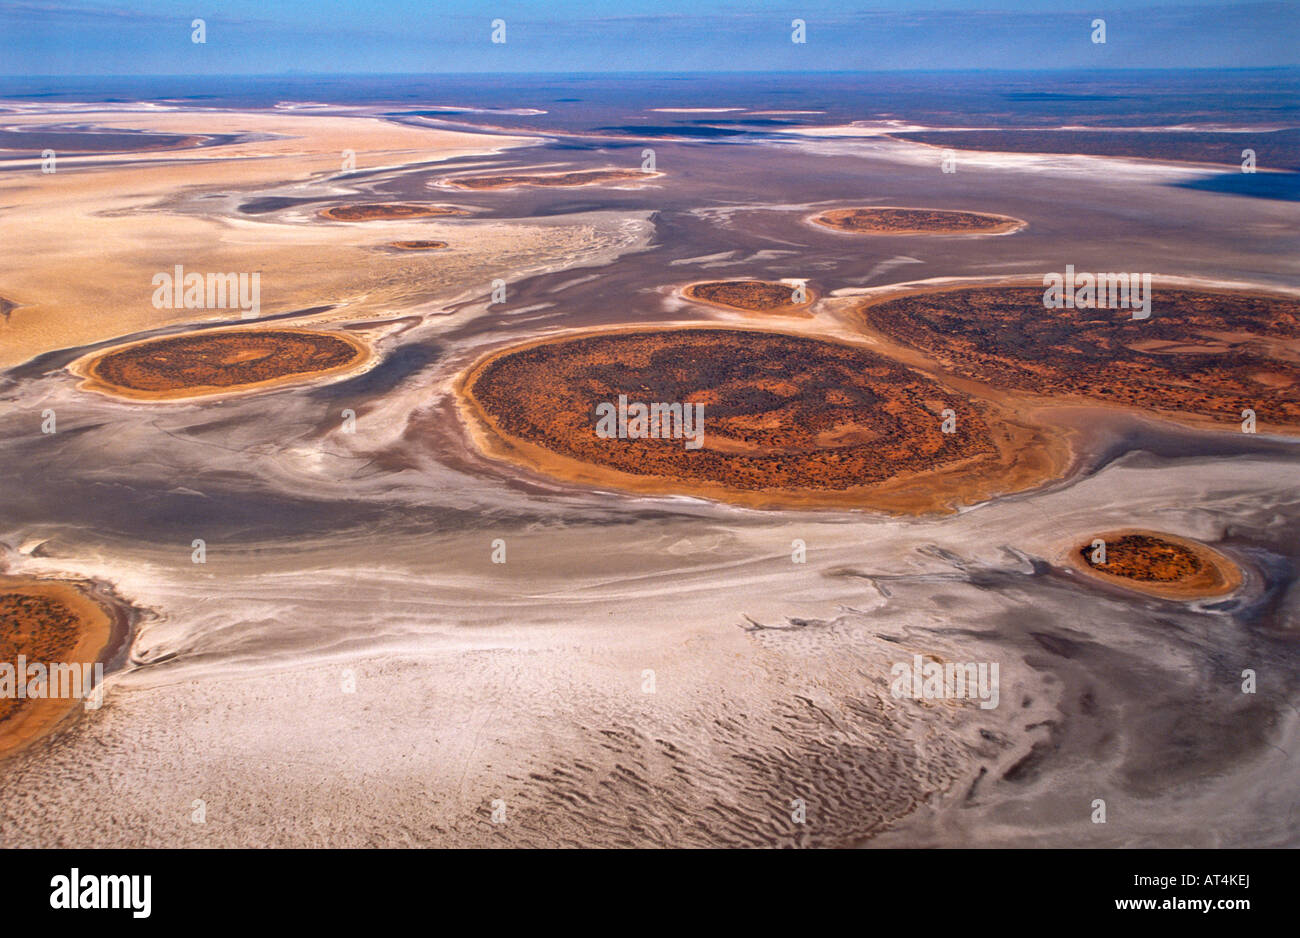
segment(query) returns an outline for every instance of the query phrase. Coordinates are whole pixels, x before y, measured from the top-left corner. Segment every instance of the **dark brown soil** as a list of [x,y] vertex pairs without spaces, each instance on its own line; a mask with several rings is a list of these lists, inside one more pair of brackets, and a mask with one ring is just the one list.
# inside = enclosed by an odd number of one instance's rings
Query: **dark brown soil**
[[90,365],[89,376],[114,389],[157,394],[198,389],[235,389],[288,376],[307,376],[358,362],[366,354],[357,344],[332,334],[291,331],[258,330],[243,332],[209,332],[152,340],[107,353]]

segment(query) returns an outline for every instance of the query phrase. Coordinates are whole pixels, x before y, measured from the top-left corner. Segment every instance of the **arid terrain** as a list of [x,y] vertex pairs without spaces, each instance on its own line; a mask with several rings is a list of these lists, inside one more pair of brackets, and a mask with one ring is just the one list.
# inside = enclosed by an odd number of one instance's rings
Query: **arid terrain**
[[624,183],[634,181],[646,181],[662,174],[637,170],[609,169],[576,172],[496,175],[490,174],[456,177],[445,180],[446,186],[477,191],[503,189],[526,186],[561,188],[590,186],[608,183]]
[[751,280],[715,281],[690,284],[683,288],[683,294],[690,299],[731,309],[755,312],[773,312],[781,314],[799,313],[817,299],[814,291],[805,287],[803,300],[795,301],[795,284]]
[[998,152],[1080,154],[1222,164],[1236,167],[1241,165],[1243,148],[1248,142],[1261,166],[1300,170],[1300,133],[1293,129],[1268,131],[1245,138],[1241,133],[1220,133],[1164,131],[1160,132],[1112,129],[1066,130],[1043,129],[977,131],[967,130],[901,132],[890,135],[898,139],[928,144],[936,147]]
[[353,204],[330,207],[321,212],[322,217],[334,221],[349,221],[397,220],[435,217],[458,216],[468,214],[462,210],[447,206],[379,203],[377,204]]
[[447,242],[434,240],[407,240],[391,242],[390,246],[399,250],[414,251],[436,250],[445,248],[448,246]]
[[1283,432],[1300,431],[1300,297],[1165,286],[1154,290],[1149,318],[1135,318],[1131,309],[1045,309],[1043,288],[1027,286],[987,286],[911,293],[864,304],[860,311],[867,326],[892,341],[922,353],[939,368],[995,388],[1016,391],[1055,401],[1084,400],[1160,413],[1171,420],[1238,427],[1246,409],[1254,411],[1260,426]]
[[[103,708],[0,700],[0,847],[1077,847],[1297,846],[1299,636],[1300,204],[1244,178],[1229,150],[1254,145],[1264,168],[1291,124],[1285,89],[1232,72],[1223,91],[1197,72],[1176,95],[1135,95],[1130,74],[1079,82],[1006,74],[952,88],[950,76],[745,74],[632,81],[617,76],[255,77],[177,89],[168,77],[122,87],[23,88],[0,101],[0,574],[0,661],[23,654],[103,663]],[[1065,269],[1151,273],[1151,312],[1045,306],[1043,276]],[[914,662],[999,665],[998,702],[900,695],[893,672]],[[698,435],[605,434],[601,422],[618,402],[702,409]],[[157,301],[158,284],[259,275],[258,302]],[[1082,127],[1104,135],[1057,154]]]
[[[1087,571],[1103,578],[1112,578],[1127,587],[1164,598],[1190,600],[1225,595],[1241,587],[1242,573],[1230,560],[1201,544],[1168,535],[1129,531],[1099,535],[1094,541],[1080,547],[1077,553]],[[1095,542],[1100,540],[1105,559],[1101,559]]]
[[[751,503],[838,504],[896,504],[903,482],[913,500],[917,489],[930,489],[921,509],[946,508],[967,498],[959,478],[969,474],[973,497],[986,497],[989,486],[1021,487],[1043,479],[1009,477],[1017,454],[1008,451],[1013,440],[1024,445],[1025,433],[987,423],[998,420],[989,407],[861,347],[842,345],[795,335],[761,331],[689,329],[658,332],[617,332],[536,344],[496,355],[476,368],[466,380],[467,399],[505,441],[509,451],[526,455],[540,448],[571,463],[611,470],[614,484],[618,475],[644,477],[643,490],[704,493]],[[682,439],[602,439],[593,432],[595,405],[623,395],[635,400],[703,403],[709,424],[701,449],[686,449]],[[965,425],[961,434],[941,429],[949,407]],[[533,458],[545,468],[554,462],[564,474],[565,463],[542,456]],[[944,488],[916,476],[951,477]]]
[[1019,219],[985,213],[924,208],[864,207],[832,210],[817,215],[812,219],[815,224],[843,232],[884,235],[955,234],[1003,234],[1023,228],[1025,223]]
[[213,331],[145,341],[102,353],[80,367],[87,379],[85,387],[135,399],[154,400],[236,391],[334,374],[351,369],[368,359],[369,349],[355,340],[342,335],[301,331],[257,329],[236,332]]
[[[51,579],[22,578],[0,575],[0,660],[16,670],[18,659],[42,666],[44,691],[28,690],[29,696],[17,697],[15,687],[0,696],[0,758],[51,731],[73,708],[82,706],[83,700],[53,697],[48,688],[63,679],[48,673],[51,664],[80,666],[100,661],[113,636],[111,614],[75,583]],[[79,683],[88,698],[91,689]]]

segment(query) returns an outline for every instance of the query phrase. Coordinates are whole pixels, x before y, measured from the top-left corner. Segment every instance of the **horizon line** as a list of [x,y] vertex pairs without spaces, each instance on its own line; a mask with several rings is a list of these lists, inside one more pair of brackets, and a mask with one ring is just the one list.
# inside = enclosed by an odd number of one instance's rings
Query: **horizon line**
[[1300,63],[1280,65],[1246,66],[1136,66],[1032,68],[950,68],[846,69],[795,69],[635,70],[612,70],[590,71],[566,70],[425,71],[382,72],[374,71],[320,72],[299,71],[263,72],[137,73],[116,73],[0,74],[0,80],[21,79],[33,80],[127,78],[261,78],[316,77],[399,77],[523,75],[570,76],[620,76],[715,75],[759,75],[912,74],[921,73],[976,74],[1074,72],[1143,72],[1256,71],[1300,70]]

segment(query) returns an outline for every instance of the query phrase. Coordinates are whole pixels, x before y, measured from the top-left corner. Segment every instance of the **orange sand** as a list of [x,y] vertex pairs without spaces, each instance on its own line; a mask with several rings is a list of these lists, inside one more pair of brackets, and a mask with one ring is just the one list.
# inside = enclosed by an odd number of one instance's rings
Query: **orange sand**
[[[1072,458],[1064,434],[1007,420],[1003,409],[939,384],[858,345],[756,329],[642,328],[589,331],[515,346],[489,354],[463,374],[456,387],[472,436],[488,455],[564,480],[657,495],[690,494],[756,507],[862,507],[909,514],[944,512],[1003,493],[1021,491],[1063,475]],[[628,392],[630,400],[672,402],[669,389],[705,406],[704,448],[686,452],[680,440],[603,440],[596,437],[591,417],[594,404]],[[805,366],[818,355],[829,359],[844,386],[837,392],[803,386],[801,377],[827,369],[788,368],[790,358]],[[962,434],[941,435],[939,411],[950,406],[960,415]],[[771,377],[752,378],[755,363]],[[769,411],[750,404],[772,399]]]
[[[79,665],[100,661],[111,639],[113,620],[108,611],[88,595],[84,588],[73,582],[22,577],[0,576],[0,660],[17,668],[17,655],[24,655],[28,663]],[[66,698],[18,699],[0,697],[0,757],[18,750],[52,730],[69,714],[85,705],[84,699]]]
[[[1134,529],[1125,529],[1095,535],[1072,543],[1063,555],[1071,568],[1116,586],[1166,599],[1193,600],[1227,595],[1241,587],[1243,577],[1240,568],[1225,556],[1201,543],[1172,535]],[[1103,540],[1106,546],[1106,565],[1093,565],[1090,558],[1093,539]]]
[[246,329],[242,330],[215,330],[147,340],[109,349],[73,363],[69,370],[83,378],[80,388],[139,401],[169,401],[220,394],[240,393],[333,376],[357,369],[370,359],[370,349],[357,339],[343,334],[286,329]]
[[857,234],[902,235],[993,235],[1010,233],[1026,227],[1026,221],[1009,216],[987,213],[907,207],[868,206],[864,207],[829,210],[809,219],[815,224],[835,230]]
[[733,311],[770,313],[778,315],[807,316],[806,310],[818,297],[811,288],[805,286],[806,299],[800,303],[792,302],[794,286],[790,284],[770,281],[750,280],[708,281],[688,284],[681,291],[686,298],[699,303]]

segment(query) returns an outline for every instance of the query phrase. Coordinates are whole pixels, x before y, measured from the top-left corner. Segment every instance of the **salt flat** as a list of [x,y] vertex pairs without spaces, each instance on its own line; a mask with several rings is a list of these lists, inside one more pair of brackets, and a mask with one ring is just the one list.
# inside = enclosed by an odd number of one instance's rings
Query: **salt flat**
[[[932,147],[845,135],[846,115],[815,115],[800,133],[761,132],[714,147],[689,138],[651,140],[658,175],[641,185],[449,190],[451,177],[640,167],[646,142],[600,128],[631,120],[612,91],[586,125],[561,103],[511,116],[499,101],[436,128],[384,105],[219,109],[156,105],[12,107],[4,122],[29,127],[69,118],[122,131],[237,135],[223,145],[68,157],[51,177],[34,162],[4,163],[0,183],[0,295],[14,304],[0,324],[0,567],[6,574],[91,580],[130,609],[130,650],[109,669],[104,707],[72,716],[3,764],[0,846],[404,846],[408,845],[1151,846],[1295,845],[1296,629],[1300,627],[1297,444],[1288,436],[1165,419],[1159,406],[1101,407],[1081,398],[1025,415],[1071,445],[1071,458],[1032,487],[980,496],[947,513],[893,514],[864,505],[753,508],[679,491],[640,492],[531,469],[480,446],[456,393],[474,363],[511,347],[594,330],[745,326],[754,316],[687,300],[682,283],[725,280],[806,281],[813,303],[781,327],[835,341],[865,341],[854,312],[865,299],[938,286],[1017,280],[1060,269],[1153,271],[1169,283],[1220,283],[1285,293],[1300,288],[1296,205],[1178,187],[1191,168],[1080,156],[974,156],[944,175]],[[374,362],[358,372],[182,401],[124,400],[85,391],[71,365],[126,343],[240,327],[323,330],[366,345]],[[1117,590],[1060,559],[1097,532],[1148,529],[1210,545],[1242,569],[1241,586],[1229,596],[1179,602]],[[921,206],[1022,218],[1026,227],[994,238],[852,236],[807,225],[809,215],[858,205]],[[250,323],[235,309],[155,308],[150,278],[179,264],[196,271],[260,271],[262,316]],[[999,706],[894,697],[890,668],[913,659],[999,664]],[[345,222],[320,218],[329,206],[372,202],[453,204],[464,216]],[[706,101],[668,96],[660,119],[704,120]],[[780,110],[799,101],[755,96],[746,109]],[[447,242],[426,254],[390,250],[401,241]],[[1107,800],[1113,823],[1090,823],[1096,798]],[[1242,694],[1243,671],[1260,674],[1258,693]]]

